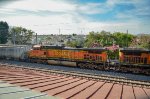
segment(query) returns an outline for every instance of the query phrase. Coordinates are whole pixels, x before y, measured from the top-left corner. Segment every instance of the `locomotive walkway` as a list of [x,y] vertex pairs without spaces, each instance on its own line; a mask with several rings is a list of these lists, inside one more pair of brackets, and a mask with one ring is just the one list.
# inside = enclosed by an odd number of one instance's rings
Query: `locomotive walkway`
[[145,87],[139,87],[130,85],[112,83],[112,82],[99,81],[92,79],[88,79],[75,76],[76,77],[59,74],[53,73],[46,73],[38,71],[10,67],[4,66],[0,66],[0,99],[12,99],[12,97],[14,97],[13,99],[23,98],[28,99],[56,99],[62,98],[69,99],[97,99],[150,99],[150,89]]

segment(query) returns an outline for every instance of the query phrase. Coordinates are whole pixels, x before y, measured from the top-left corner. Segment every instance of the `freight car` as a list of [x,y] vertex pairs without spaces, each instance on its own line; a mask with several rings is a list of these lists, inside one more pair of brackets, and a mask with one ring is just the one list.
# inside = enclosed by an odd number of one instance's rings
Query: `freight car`
[[12,46],[14,45],[9,46],[11,45],[0,45],[0,58],[10,59],[23,60],[25,59],[26,53],[26,52],[30,50],[32,46],[22,45]]
[[96,68],[100,69],[101,68],[105,68],[105,67],[107,60],[107,54],[106,49],[102,48],[68,48],[61,46],[47,46],[45,45],[41,46],[37,46],[37,45],[33,47],[33,49],[28,52],[28,57],[31,62],[43,62],[43,63],[47,62],[48,64],[63,65],[74,66],[82,68],[88,68],[92,69]]
[[150,74],[150,50],[135,48],[122,48],[121,50],[120,48],[119,54],[120,66],[120,70],[125,71],[131,72],[138,73]]

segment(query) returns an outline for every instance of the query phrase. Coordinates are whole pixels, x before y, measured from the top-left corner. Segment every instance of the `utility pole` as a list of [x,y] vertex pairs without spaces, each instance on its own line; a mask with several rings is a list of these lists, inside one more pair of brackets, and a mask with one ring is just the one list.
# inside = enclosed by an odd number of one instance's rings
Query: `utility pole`
[[126,45],[128,48],[128,29],[127,31],[127,36],[126,41]]
[[2,35],[1,31],[2,31],[0,27],[0,45],[1,43],[1,39],[2,41],[1,35]]
[[60,34],[60,27],[59,29],[59,36]]
[[59,31],[58,38],[57,45],[60,45],[61,38],[60,33],[60,29],[59,27]]
[[13,35],[13,41],[15,47],[16,36],[16,32],[14,32]]
[[36,34],[36,46],[37,44],[37,32]]
[[81,36],[82,34],[82,29],[81,31]]

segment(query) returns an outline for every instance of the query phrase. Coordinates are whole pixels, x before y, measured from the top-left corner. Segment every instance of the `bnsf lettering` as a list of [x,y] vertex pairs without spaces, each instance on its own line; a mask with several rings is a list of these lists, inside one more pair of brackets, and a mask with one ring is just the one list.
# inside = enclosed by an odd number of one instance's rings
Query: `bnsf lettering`
[[84,57],[84,59],[94,61],[102,61],[102,56],[95,55],[85,54]]

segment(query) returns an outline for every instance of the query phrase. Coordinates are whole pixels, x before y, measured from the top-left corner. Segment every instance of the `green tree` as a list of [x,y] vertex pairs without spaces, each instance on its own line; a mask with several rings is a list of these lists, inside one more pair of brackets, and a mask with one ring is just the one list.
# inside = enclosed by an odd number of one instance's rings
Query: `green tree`
[[11,35],[10,39],[13,43],[18,44],[26,44],[31,43],[32,37],[34,33],[32,30],[29,30],[25,28],[21,27],[13,27],[12,29],[11,27],[10,34]]
[[97,34],[93,31],[88,33],[90,34],[86,36],[85,45],[83,46],[90,47],[94,42],[98,41],[96,40],[96,36]]
[[9,33],[8,31],[9,27],[7,23],[7,22],[0,21],[0,43],[3,44],[7,43],[7,41]]
[[140,34],[136,35],[136,36],[133,40],[131,44],[131,46],[135,47],[142,48],[150,49],[150,34]]
[[77,34],[73,33],[72,36],[77,36]]
[[109,32],[104,31],[98,32],[93,32],[93,31],[88,34],[90,35],[87,35],[85,43],[86,48],[87,47],[92,47],[90,46],[94,44],[92,43],[97,43],[102,46],[108,46],[113,44],[114,40],[114,39],[113,35]]
[[115,43],[121,47],[128,47],[132,42],[132,40],[136,37],[134,35],[127,33],[129,34],[126,33],[116,32],[114,33],[113,34],[113,35]]
[[78,47],[83,47],[84,41],[75,41],[77,40],[69,41],[71,40],[67,41],[65,45],[69,47],[75,47],[73,48]]
[[77,41],[67,41],[66,44],[66,46],[71,47],[76,47],[77,45]]
[[113,36],[110,32],[102,31],[101,31],[99,35],[100,35],[99,39],[102,46],[108,46],[112,45],[114,41],[114,37]]
[[131,34],[124,33],[118,32],[113,33],[113,34],[109,32],[103,31],[99,32],[90,32],[89,35],[88,34],[86,38],[85,45],[86,47],[90,47],[94,42],[95,44],[95,42],[100,44],[100,45],[104,47],[106,46],[110,46],[114,44],[114,43],[122,47],[128,47],[131,43],[133,39],[135,36]]

